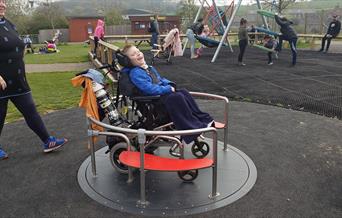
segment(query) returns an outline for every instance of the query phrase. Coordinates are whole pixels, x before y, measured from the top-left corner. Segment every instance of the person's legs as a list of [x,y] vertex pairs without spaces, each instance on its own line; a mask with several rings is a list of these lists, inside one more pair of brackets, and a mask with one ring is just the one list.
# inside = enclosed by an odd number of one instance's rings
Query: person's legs
[[327,46],[325,52],[328,52],[329,48],[331,43],[332,37],[328,37],[327,40]]
[[297,51],[296,47],[297,39],[291,39],[290,41],[289,39],[290,46],[292,53],[292,65],[296,65],[297,55]]
[[56,139],[55,137],[49,136],[49,134],[37,110],[31,94],[32,93],[28,93],[28,94],[12,97],[10,99],[16,107],[22,114],[23,115],[26,122],[32,131],[34,131],[39,137],[44,144],[44,152],[49,152],[57,149],[66,143],[68,141],[65,139]]
[[272,58],[272,52],[268,52],[268,64],[271,65],[273,63]]
[[156,32],[152,32],[151,41],[151,45],[153,49],[156,49],[157,48],[156,44],[158,44],[158,34]]
[[193,31],[190,29],[188,29],[186,33],[187,37],[189,41],[190,45],[191,58],[195,58],[196,57],[195,50],[195,39]]
[[276,49],[275,50],[279,52],[282,50],[282,44],[284,39],[282,35],[280,35],[279,38],[279,42]]
[[43,143],[44,143],[48,140],[49,136],[48,132],[41,118],[36,109],[36,107],[32,97],[31,93],[23,95],[20,96],[12,97],[10,99],[16,107],[22,114],[27,124],[30,128],[32,130],[37,134]]
[[180,93],[184,96],[184,98],[188,104],[189,108],[192,110],[192,114],[197,117],[200,121],[205,123],[208,124],[214,120],[208,113],[201,111],[201,110],[196,102],[189,92],[188,90],[184,89],[180,89],[176,91]]
[[[4,125],[6,114],[7,113],[8,99],[6,98],[4,99],[0,99],[0,136],[2,131]],[[7,153],[1,149],[1,144],[0,147],[0,160],[5,159],[8,157]]]
[[240,52],[238,58],[238,62],[241,63],[242,63],[243,57],[247,44],[247,40],[240,40],[239,43]]
[[321,45],[321,49],[318,51],[323,51],[325,46],[325,43],[327,39],[327,35],[326,35],[322,38]]
[[[207,123],[201,122],[197,117],[193,115],[192,111],[183,94],[179,92],[176,92],[162,97],[161,99],[170,117],[176,128],[176,129],[181,130],[194,129],[203,128],[207,127]],[[186,136],[182,137],[184,141],[188,144],[196,139],[199,135],[200,134],[195,134],[197,135]]]
[[97,54],[97,50],[99,38],[95,36],[94,39],[94,56],[98,55]]
[[0,137],[1,135],[1,134],[5,121],[7,111],[8,103],[8,98],[1,98],[0,101]]

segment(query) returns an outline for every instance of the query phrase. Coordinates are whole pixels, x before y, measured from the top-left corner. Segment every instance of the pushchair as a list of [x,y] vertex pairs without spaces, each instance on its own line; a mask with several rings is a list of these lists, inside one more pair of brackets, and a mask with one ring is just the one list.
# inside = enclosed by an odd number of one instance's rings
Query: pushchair
[[[117,60],[114,59],[111,65],[107,65],[101,68],[107,68],[110,75],[118,80],[118,84],[115,96],[111,96],[107,91],[105,95],[102,89],[95,92],[102,92],[101,96],[96,93],[99,107],[100,120],[108,118],[110,125],[124,128],[135,129],[158,130],[172,130],[174,127],[165,109],[160,101],[160,96],[143,96],[139,94],[139,90],[131,82],[128,73],[123,73],[118,65]],[[147,136],[144,148],[145,153],[152,154],[161,145],[170,146],[169,154],[179,158],[183,158],[183,145],[177,136],[160,136]],[[121,163],[119,156],[122,152],[127,150],[127,144],[122,138],[114,136],[106,136],[106,143],[108,147],[108,152],[112,166],[117,171],[124,174],[128,174],[128,167]],[[201,158],[205,157],[209,152],[209,145],[204,141],[196,140],[191,149],[194,156]],[[197,170],[193,170],[188,172],[180,171],[178,174],[181,179],[185,181],[191,181],[195,179],[198,174]],[[139,145],[137,137],[127,135],[134,150],[139,151]],[[117,118],[111,118],[112,110],[116,110]],[[89,73],[89,71],[85,71],[77,75]]]
[[171,64],[171,58],[172,54],[175,56],[182,56],[181,40],[180,39],[179,32],[178,28],[174,28],[167,34],[163,41],[163,45],[153,45],[158,48],[157,49],[153,49],[151,50],[153,57],[152,55],[151,65],[155,64],[155,59],[161,59],[166,60],[167,64]]

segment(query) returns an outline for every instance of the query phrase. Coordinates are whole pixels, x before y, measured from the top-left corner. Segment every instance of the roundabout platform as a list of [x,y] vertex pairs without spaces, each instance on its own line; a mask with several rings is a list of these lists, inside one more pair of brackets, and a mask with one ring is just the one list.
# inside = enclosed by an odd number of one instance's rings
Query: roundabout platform
[[[97,174],[96,178],[92,175],[90,156],[85,160],[80,167],[78,173],[78,181],[81,188],[89,197],[105,206],[112,208],[119,211],[135,214],[154,216],[175,216],[207,212],[230,204],[241,198],[249,192],[255,184],[257,177],[257,170],[252,160],[244,153],[238,149],[232,146],[228,146],[228,151],[223,151],[223,142],[218,142],[219,147],[218,156],[218,184],[217,188],[220,195],[214,199],[210,199],[211,187],[212,169],[210,168],[200,170],[197,179],[190,183],[185,183],[178,177],[176,172],[167,172],[147,171],[146,176],[146,196],[149,203],[146,207],[141,207],[137,202],[140,197],[139,171],[134,172],[135,180],[131,183],[127,183],[128,176],[117,172],[113,168],[110,162],[108,154],[104,154],[107,148],[102,148],[96,152]],[[162,147],[155,152],[158,155],[165,156],[168,152],[168,148]],[[185,155],[190,157],[190,152],[186,151]],[[206,141],[211,144],[209,140]]]

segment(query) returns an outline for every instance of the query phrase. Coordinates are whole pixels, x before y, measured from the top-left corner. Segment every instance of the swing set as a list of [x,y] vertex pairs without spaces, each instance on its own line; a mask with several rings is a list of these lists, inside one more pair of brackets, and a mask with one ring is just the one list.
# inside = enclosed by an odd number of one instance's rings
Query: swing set
[[[217,47],[217,48],[211,62],[215,62],[217,58],[222,47],[228,45],[230,47],[230,51],[233,52],[230,44],[228,38],[228,34],[231,27],[236,14],[240,7],[243,0],[235,0],[225,1],[225,9],[220,11],[217,5],[215,0],[198,0],[201,4],[194,20],[194,24],[197,21],[203,9],[206,11],[206,15],[204,21],[207,20],[206,24],[210,27],[212,35],[215,31],[221,38],[219,42],[211,38],[204,38],[196,37],[201,43],[205,45],[207,44],[212,45],[208,47]],[[268,26],[267,17],[271,16],[273,12],[265,13],[270,11],[263,10],[260,0],[255,0],[258,8],[259,14],[261,15],[263,24],[265,28],[265,30],[270,31]],[[272,11],[274,7],[275,9],[276,0],[273,1]],[[188,41],[186,41],[183,51],[183,54],[186,47]]]
[[[195,37],[199,42],[207,47],[213,48],[218,46],[219,42],[212,37],[217,36],[221,36],[223,35],[229,20],[234,9],[234,0],[226,0],[221,8],[217,5],[215,0],[198,0],[201,4],[196,16],[194,22],[196,22],[200,15],[203,9],[205,14],[203,17],[204,25],[208,25],[209,29],[209,33],[207,37],[200,36],[195,34]],[[233,50],[227,37],[225,40],[224,46],[229,46],[232,53]],[[186,41],[183,51],[184,52],[188,41]]]

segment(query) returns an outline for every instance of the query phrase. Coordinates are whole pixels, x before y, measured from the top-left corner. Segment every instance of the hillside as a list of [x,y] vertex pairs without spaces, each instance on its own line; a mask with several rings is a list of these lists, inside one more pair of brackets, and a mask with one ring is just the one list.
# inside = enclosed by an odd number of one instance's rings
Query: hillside
[[83,16],[98,15],[105,12],[110,9],[115,8],[121,10],[135,8],[148,10],[155,11],[161,14],[172,14],[176,13],[177,7],[179,0],[129,0],[87,0],[85,5],[85,0],[63,0],[57,3],[66,11],[67,15],[76,15]]

